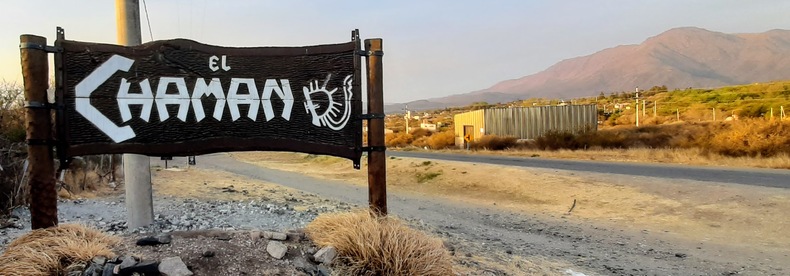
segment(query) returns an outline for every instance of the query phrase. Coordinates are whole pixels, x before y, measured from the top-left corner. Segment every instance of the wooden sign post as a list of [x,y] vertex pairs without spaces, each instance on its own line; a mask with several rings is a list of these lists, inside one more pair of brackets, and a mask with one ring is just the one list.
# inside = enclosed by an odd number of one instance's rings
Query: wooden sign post
[[57,214],[57,197],[54,160],[51,146],[53,142],[52,127],[51,119],[52,115],[47,95],[48,81],[48,62],[46,38],[32,35],[21,35],[20,40],[20,52],[26,104],[26,135],[28,146],[29,174],[27,178],[30,191],[29,199],[32,225],[32,229],[46,228],[57,225],[58,221]]
[[368,65],[367,94],[368,92],[368,114],[380,114],[381,116],[374,118],[370,118],[368,126],[368,142],[370,150],[368,156],[368,168],[369,202],[370,208],[379,215],[386,215],[388,211],[387,209],[386,186],[386,164],[383,107],[383,80],[382,76],[383,72],[382,61],[383,52],[381,39],[369,39],[365,41],[365,51],[367,55]]
[[[55,47],[47,46],[45,38],[27,35],[21,37],[22,64],[26,87],[28,135],[30,159],[31,210],[35,228],[57,225],[56,199],[52,145],[56,145],[61,164],[67,164],[70,158],[83,155],[129,153],[151,156],[184,156],[233,151],[287,151],[336,156],[352,160],[355,169],[359,169],[362,152],[368,152],[370,208],[379,215],[387,215],[382,66],[382,39],[368,39],[362,51],[358,30],[353,31],[351,42],[299,47],[258,47],[242,48],[214,46],[183,39],[155,41],[135,46],[123,46],[66,40],[59,28]],[[55,52],[56,105],[47,105],[47,52]],[[362,114],[361,59],[367,57],[368,67],[367,76],[368,114]],[[368,147],[362,145],[362,122],[369,120]],[[56,107],[56,140],[50,132],[52,106]]]

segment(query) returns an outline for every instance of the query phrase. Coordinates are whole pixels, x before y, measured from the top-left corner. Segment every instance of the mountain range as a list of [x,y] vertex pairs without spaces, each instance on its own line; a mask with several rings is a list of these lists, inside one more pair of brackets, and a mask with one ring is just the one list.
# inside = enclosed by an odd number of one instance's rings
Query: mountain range
[[[637,87],[647,88],[664,85],[671,89],[692,87],[702,88],[790,79],[790,30],[772,30],[760,33],[727,34],[694,27],[683,27],[669,30],[646,40],[639,45],[622,45],[602,50],[590,55],[572,58],[561,61],[543,71],[516,79],[502,81],[486,89],[460,94],[405,103],[410,110],[424,110],[467,105],[476,102],[498,103],[530,98],[568,99],[593,96],[603,92],[633,91]],[[398,112],[405,107],[403,103],[385,105],[385,112]]]

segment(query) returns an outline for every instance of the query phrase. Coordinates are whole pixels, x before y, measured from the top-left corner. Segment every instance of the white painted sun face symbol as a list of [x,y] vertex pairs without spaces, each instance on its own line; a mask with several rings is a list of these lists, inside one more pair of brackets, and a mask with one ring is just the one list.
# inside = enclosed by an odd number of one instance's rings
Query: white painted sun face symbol
[[[343,82],[342,98],[338,101],[335,93],[339,92],[337,88],[331,89],[327,89],[327,84],[331,77],[331,73],[320,86],[317,79],[309,83],[308,87],[303,87],[303,92],[306,100],[304,104],[306,112],[312,115],[312,123],[316,126],[320,127],[325,126],[333,130],[340,130],[345,126],[350,116],[350,105],[351,89],[353,80],[352,75],[347,75]],[[319,102],[324,101],[326,106],[322,106]]]

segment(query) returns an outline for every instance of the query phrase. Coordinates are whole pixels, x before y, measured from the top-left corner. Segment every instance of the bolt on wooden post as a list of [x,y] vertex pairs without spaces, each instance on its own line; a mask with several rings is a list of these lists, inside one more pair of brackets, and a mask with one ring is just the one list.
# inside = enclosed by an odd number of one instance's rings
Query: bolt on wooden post
[[[368,155],[368,174],[369,196],[369,204],[372,211],[379,215],[387,215],[386,181],[386,158],[385,151],[378,149],[383,149],[385,145],[384,138],[384,122],[383,117],[369,120],[368,127],[368,144],[371,149]],[[384,114],[383,103],[382,54],[382,39],[367,39],[365,42],[365,50],[368,54],[367,78],[368,114]]]
[[52,140],[52,132],[51,111],[48,104],[47,90],[48,86],[48,55],[44,48],[46,44],[46,38],[32,35],[21,35],[20,40],[20,53],[24,86],[24,92],[26,103],[26,136],[28,143],[28,158],[29,162],[28,181],[30,192],[29,200],[32,225],[32,229],[52,227],[58,225],[57,210],[57,194],[55,182],[55,169],[52,149],[50,144]]

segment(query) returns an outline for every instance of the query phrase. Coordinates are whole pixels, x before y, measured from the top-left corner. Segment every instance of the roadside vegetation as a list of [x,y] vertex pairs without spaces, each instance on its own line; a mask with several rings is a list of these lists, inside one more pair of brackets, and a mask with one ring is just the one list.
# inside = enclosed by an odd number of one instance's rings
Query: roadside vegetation
[[25,138],[24,117],[24,96],[21,86],[13,83],[4,82],[0,82],[0,199],[0,215],[4,214],[10,207],[24,204],[28,201],[25,196],[28,192],[20,184],[22,180],[23,165],[27,155],[26,149],[24,143]]
[[[469,106],[422,113],[423,121],[431,121],[443,126],[435,132],[418,129],[420,123],[410,122],[411,131],[406,133],[399,128],[405,128],[405,118],[398,116],[389,116],[386,126],[394,131],[387,135],[386,143],[388,147],[409,149],[452,150],[457,148],[451,120],[454,114],[484,108],[500,108],[564,103],[581,104],[597,104],[599,108],[599,130],[576,133],[564,132],[550,132],[532,141],[521,141],[513,137],[484,136],[469,144],[472,152],[546,157],[688,163],[695,164],[723,164],[731,166],[751,166],[775,168],[790,168],[790,117],[787,113],[790,106],[790,81],[732,86],[710,89],[677,89],[670,91],[664,86],[656,86],[640,93],[640,100],[645,102],[639,105],[640,127],[636,126],[636,110],[634,92],[621,92],[567,101],[560,100],[532,99],[502,104],[475,103]],[[644,151],[660,153],[665,158],[657,158]],[[560,155],[556,151],[566,151]]]
[[423,232],[410,228],[393,216],[380,217],[372,214],[367,210],[358,210],[353,212],[325,214],[320,215],[305,228],[307,234],[313,242],[320,246],[332,246],[336,248],[339,256],[334,267],[338,275],[453,275],[452,256],[445,248],[441,239],[429,236]]
[[[5,82],[0,82],[0,215],[7,213],[13,207],[26,205],[29,200],[29,190],[26,184],[24,160],[28,157],[25,142],[26,137],[24,99],[23,88],[20,84]],[[100,187],[116,181],[116,172],[119,168],[120,162],[120,155],[100,155],[96,156],[86,156],[74,159],[68,171],[64,173],[62,181],[58,180],[58,191],[60,196],[68,198],[78,194],[84,197],[90,197],[96,194]]]

